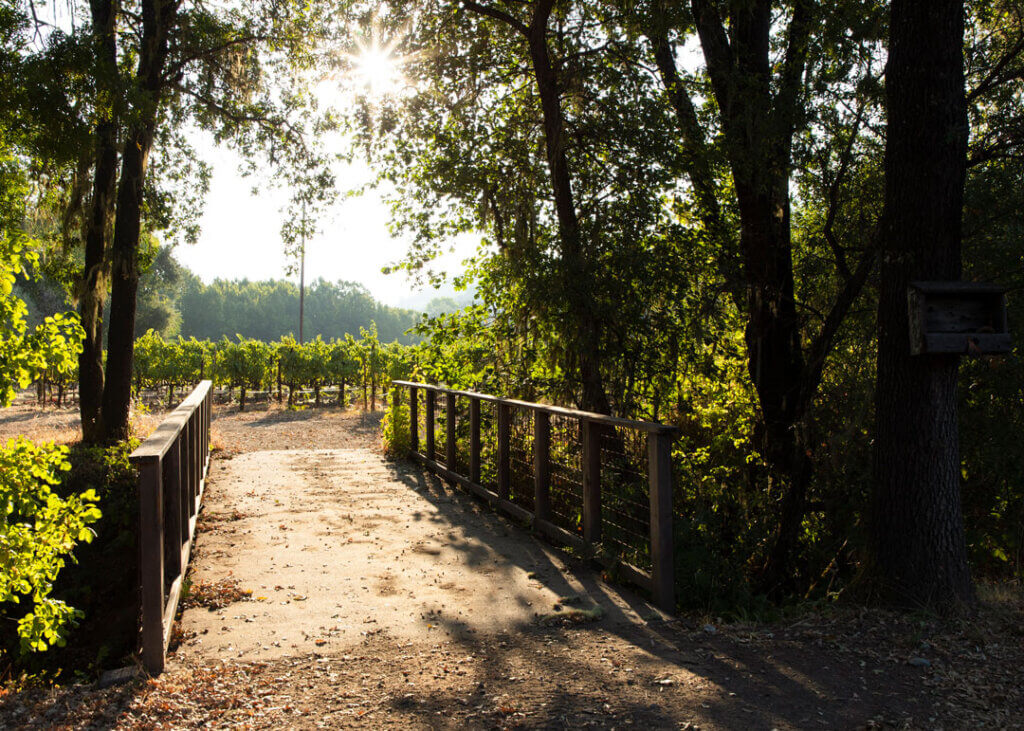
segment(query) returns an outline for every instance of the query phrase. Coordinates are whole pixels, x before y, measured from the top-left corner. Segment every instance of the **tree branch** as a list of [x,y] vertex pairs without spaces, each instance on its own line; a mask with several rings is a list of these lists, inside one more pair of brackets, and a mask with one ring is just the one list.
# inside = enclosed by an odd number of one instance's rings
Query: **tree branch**
[[708,72],[714,87],[716,99],[724,117],[730,117],[732,98],[729,80],[735,64],[735,58],[720,16],[716,8],[707,0],[691,0],[691,9],[702,47]]
[[875,265],[879,237],[876,229],[876,234],[870,247],[862,256],[853,274],[845,283],[828,314],[818,334],[808,348],[795,412],[800,419],[809,407],[816,392],[822,376],[825,361],[834,346],[836,336],[845,319],[848,312],[860,293]]
[[467,9],[479,15],[487,16],[500,21],[527,37],[529,36],[529,28],[524,24],[509,14],[499,9],[490,6],[486,6],[471,0],[461,0],[461,4]]
[[1024,51],[1024,35],[1004,55],[974,89],[967,93],[967,100],[968,104],[972,103],[980,96],[984,94],[1000,82],[999,76],[1006,67]]

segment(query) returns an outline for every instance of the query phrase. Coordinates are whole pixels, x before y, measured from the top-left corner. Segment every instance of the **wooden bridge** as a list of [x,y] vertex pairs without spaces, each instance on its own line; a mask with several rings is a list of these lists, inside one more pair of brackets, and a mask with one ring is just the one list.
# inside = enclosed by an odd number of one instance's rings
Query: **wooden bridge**
[[[520,525],[605,564],[615,575],[646,590],[662,610],[673,610],[672,538],[671,427],[419,383],[395,381],[394,399],[408,393],[410,443],[413,457],[452,485],[463,486]],[[211,383],[204,380],[130,457],[140,473],[141,648],[144,667],[153,675],[162,672],[190,555],[210,464]],[[362,454],[368,465],[380,459]],[[377,474],[383,483],[394,475]],[[437,451],[438,442],[445,444],[443,454]],[[557,603],[557,595],[545,598]]]

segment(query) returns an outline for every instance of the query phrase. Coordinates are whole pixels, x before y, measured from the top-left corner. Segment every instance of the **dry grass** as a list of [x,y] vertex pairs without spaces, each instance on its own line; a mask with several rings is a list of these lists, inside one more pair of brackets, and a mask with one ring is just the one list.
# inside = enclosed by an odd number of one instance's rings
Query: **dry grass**
[[210,449],[211,453],[225,452],[226,447],[225,440],[222,434],[218,428],[211,426],[210,433]]

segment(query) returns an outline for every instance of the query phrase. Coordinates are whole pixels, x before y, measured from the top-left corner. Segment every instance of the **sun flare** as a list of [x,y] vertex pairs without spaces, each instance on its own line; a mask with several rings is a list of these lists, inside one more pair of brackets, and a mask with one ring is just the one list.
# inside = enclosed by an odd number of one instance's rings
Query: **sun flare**
[[382,46],[375,42],[362,48],[352,58],[354,79],[367,95],[376,98],[397,94],[403,88],[405,81],[402,71],[402,59],[396,54],[393,46]]

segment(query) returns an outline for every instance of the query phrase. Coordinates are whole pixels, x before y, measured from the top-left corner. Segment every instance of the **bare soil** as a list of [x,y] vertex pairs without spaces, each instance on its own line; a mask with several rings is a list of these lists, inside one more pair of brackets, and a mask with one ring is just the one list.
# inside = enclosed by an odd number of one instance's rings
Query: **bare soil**
[[[608,584],[598,572],[410,464],[389,462],[380,455],[375,415],[332,409],[289,411],[273,407],[239,413],[231,406],[215,410],[215,455],[190,577],[192,586],[165,674],[101,691],[91,684],[18,689],[10,682],[0,693],[0,727],[121,728],[239,727],[358,728],[927,728],[1024,727],[1024,605],[1018,588],[987,589],[976,617],[953,621],[850,607],[824,608],[777,624],[723,624],[712,617],[666,618],[629,590]],[[17,409],[0,411],[0,441],[14,429],[48,429],[59,416],[29,417]]]

